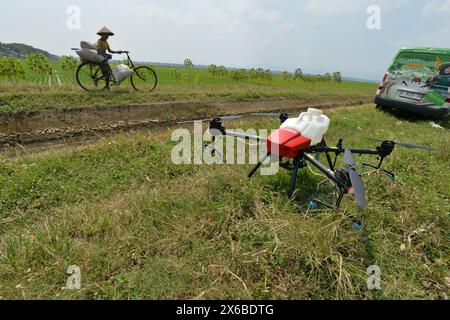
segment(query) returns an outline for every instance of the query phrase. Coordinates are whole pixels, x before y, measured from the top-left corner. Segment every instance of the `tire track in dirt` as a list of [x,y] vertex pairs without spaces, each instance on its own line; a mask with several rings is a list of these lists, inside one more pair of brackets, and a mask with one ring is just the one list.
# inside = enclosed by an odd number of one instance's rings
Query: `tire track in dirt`
[[298,113],[310,107],[328,109],[357,106],[371,102],[370,100],[354,99],[342,99],[338,101],[324,101],[315,103],[304,100],[289,100],[278,100],[223,101],[199,102],[176,102],[129,106],[116,106],[96,108],[84,108],[64,110],[46,110],[26,115],[6,116],[0,116],[0,153],[4,153],[18,148],[28,152],[39,147],[50,148],[54,145],[79,144],[95,141],[108,134],[133,130],[167,128],[177,125],[177,121],[206,118],[222,115],[250,115],[256,112],[279,112]]

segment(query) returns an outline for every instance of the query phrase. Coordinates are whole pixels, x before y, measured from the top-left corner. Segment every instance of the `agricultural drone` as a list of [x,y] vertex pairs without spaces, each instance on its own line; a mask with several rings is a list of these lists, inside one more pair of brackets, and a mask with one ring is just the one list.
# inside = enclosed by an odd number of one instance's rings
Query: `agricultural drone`
[[[336,147],[329,147],[323,137],[328,130],[330,121],[321,110],[309,109],[308,112],[302,113],[299,118],[290,118],[286,113],[278,114],[267,113],[263,114],[252,114],[256,116],[279,116],[281,127],[266,138],[237,133],[224,127],[223,122],[238,119],[244,116],[229,116],[219,117],[209,120],[209,130],[212,136],[212,144],[208,146],[208,151],[215,152],[214,143],[219,136],[226,136],[267,144],[267,155],[251,171],[247,177],[252,178],[268,158],[276,158],[282,168],[292,171],[290,189],[288,195],[290,199],[294,194],[299,170],[306,167],[310,164],[319,170],[335,185],[338,192],[336,204],[330,204],[318,199],[311,199],[316,203],[335,209],[340,207],[343,197],[348,194],[355,195],[357,203],[360,207],[367,208],[367,203],[364,184],[360,174],[356,168],[357,164],[354,155],[370,155],[377,156],[379,161],[377,165],[364,163],[363,166],[373,168],[382,172],[395,180],[395,175],[391,172],[381,168],[385,159],[391,155],[396,146],[412,149],[436,150],[428,147],[392,141],[377,141],[379,145],[373,149],[356,149],[343,146],[343,139],[340,139]],[[337,160],[342,154],[345,167],[336,169]],[[326,156],[327,166],[318,160],[320,153]]]

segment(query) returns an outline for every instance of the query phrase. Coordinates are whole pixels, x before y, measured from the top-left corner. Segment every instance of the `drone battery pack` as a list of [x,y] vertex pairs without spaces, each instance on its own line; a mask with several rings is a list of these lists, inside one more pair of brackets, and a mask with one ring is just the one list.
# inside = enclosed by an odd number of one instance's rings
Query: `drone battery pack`
[[278,155],[285,158],[296,158],[300,152],[306,151],[310,146],[312,140],[301,135],[301,133],[297,131],[290,129],[279,129],[270,135],[267,140],[267,144],[268,152]]

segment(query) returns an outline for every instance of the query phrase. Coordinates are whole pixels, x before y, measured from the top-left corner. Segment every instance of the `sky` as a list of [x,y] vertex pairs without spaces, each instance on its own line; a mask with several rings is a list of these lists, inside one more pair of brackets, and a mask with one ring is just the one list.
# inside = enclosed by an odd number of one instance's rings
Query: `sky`
[[[109,40],[113,50],[129,50],[133,59],[139,61],[181,63],[188,57],[197,65],[213,64],[244,68],[261,67],[279,71],[293,71],[299,67],[306,73],[342,72],[343,76],[379,81],[399,48],[406,46],[450,47],[450,0],[185,0],[109,0],[23,0],[2,1],[0,13],[0,42],[12,42],[25,43],[59,55],[70,55],[72,47],[79,47],[79,41],[97,41],[96,31],[107,25],[117,35]],[[376,5],[380,10],[380,29],[368,29],[367,22],[373,12],[366,12],[371,5]]]

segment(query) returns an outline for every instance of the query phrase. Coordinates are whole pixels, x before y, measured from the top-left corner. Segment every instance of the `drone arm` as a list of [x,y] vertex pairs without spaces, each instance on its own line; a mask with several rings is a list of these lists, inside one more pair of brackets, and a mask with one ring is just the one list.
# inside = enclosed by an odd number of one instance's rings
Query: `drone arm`
[[[328,161],[330,165],[330,169],[334,170],[334,167],[336,163],[337,157],[341,154],[345,152],[345,148],[340,147],[317,146],[319,147],[314,147],[309,150],[318,153],[322,153],[322,152],[326,153]],[[375,150],[365,149],[349,149],[352,154],[367,155],[375,155],[380,157],[380,159],[377,169],[381,168],[381,166],[385,158],[389,156],[392,152],[393,148],[391,149],[387,149],[383,147],[379,147]],[[333,165],[330,161],[329,153],[333,153],[336,155],[335,162]]]
[[252,170],[249,174],[248,177],[249,179],[252,178],[259,169],[263,164],[271,155],[271,153],[268,153],[265,158],[258,162],[257,164]]
[[376,155],[380,156],[380,152],[378,150],[374,150],[358,149],[350,149],[350,150],[353,154],[357,154],[362,155],[362,154],[371,155]]
[[240,138],[242,139],[249,140],[257,142],[266,143],[267,141],[267,139],[262,137],[250,135],[242,134],[233,131],[227,130],[225,130],[225,135],[228,136],[236,138]]
[[331,180],[339,185],[341,184],[341,182],[337,177],[334,171],[328,168],[319,161],[317,160],[312,156],[310,154],[304,153],[303,157],[304,157],[305,160],[309,162],[326,175]]
[[[363,154],[372,155],[376,155],[381,156],[380,152],[379,150],[359,149],[350,149],[351,153],[356,154],[362,155]],[[345,152],[345,149],[341,148],[325,147],[318,152],[325,152],[334,153],[337,155],[339,155]]]

